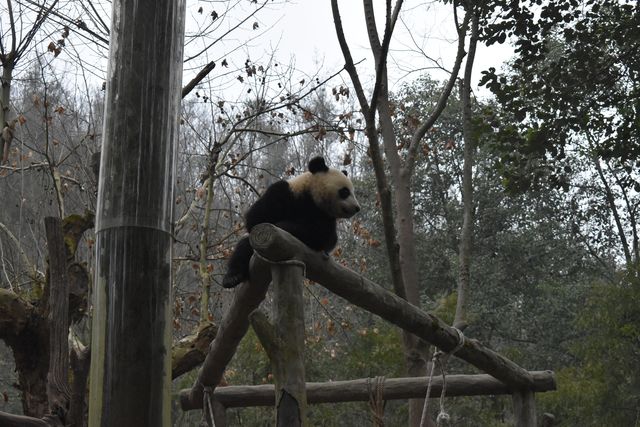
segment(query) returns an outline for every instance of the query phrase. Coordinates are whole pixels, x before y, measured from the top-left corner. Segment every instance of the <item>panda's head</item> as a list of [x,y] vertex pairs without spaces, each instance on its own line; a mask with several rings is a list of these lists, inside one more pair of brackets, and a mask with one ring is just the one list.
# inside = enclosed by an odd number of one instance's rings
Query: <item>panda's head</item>
[[351,181],[348,177],[345,171],[341,171],[327,166],[323,157],[316,157],[310,160],[308,167],[309,171],[289,181],[294,192],[299,191],[308,191],[316,205],[331,217],[336,218],[349,218],[356,214],[360,210],[360,206],[354,194],[354,189]]

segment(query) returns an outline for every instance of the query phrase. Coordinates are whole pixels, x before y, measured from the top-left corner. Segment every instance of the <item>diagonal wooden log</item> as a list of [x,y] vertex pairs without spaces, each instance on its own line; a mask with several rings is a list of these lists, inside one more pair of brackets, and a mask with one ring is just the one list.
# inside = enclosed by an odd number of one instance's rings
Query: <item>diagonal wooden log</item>
[[[209,347],[209,351],[198,374],[198,378],[191,389],[184,392],[181,396],[181,404],[184,410],[197,407],[202,409],[205,387],[213,391],[220,381],[227,365],[233,356],[241,340],[247,332],[249,325],[249,316],[260,304],[264,299],[271,279],[270,265],[254,256],[251,263],[251,277],[254,278],[251,283],[245,282],[235,288],[234,298],[219,327],[215,338]],[[254,247],[261,245],[260,240],[261,235],[257,233],[251,237],[251,242]]]

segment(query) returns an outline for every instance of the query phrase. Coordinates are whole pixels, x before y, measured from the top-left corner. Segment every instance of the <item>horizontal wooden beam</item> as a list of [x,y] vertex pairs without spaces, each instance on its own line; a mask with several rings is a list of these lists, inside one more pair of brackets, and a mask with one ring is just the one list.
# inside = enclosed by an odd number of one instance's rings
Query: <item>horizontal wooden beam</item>
[[[376,378],[355,379],[357,380],[325,382],[321,383],[313,382],[306,383],[307,400],[309,404],[330,403],[357,401],[368,401],[372,390],[376,383]],[[215,400],[227,408],[234,407],[273,406],[275,401],[273,384],[249,386],[228,386],[216,388],[214,392]],[[446,375],[446,396],[503,395],[513,393],[505,384],[489,375],[485,374],[477,375]],[[428,384],[428,377],[412,377],[410,378],[389,378],[384,380],[383,399],[387,400],[417,398],[424,398]],[[529,373],[533,380],[533,392],[539,392],[551,391],[556,389],[554,374],[550,371],[534,371]],[[442,378],[439,374],[432,379],[431,397],[439,397],[442,390]],[[187,398],[189,390],[182,390],[180,399]],[[203,406],[201,400],[198,406],[187,409],[199,409]]]

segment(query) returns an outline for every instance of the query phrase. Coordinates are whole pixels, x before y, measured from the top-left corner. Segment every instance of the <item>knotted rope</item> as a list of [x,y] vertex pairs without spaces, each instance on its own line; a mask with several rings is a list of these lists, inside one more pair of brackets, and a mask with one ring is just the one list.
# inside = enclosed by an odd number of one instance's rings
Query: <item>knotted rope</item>
[[374,427],[384,427],[384,412],[385,402],[383,399],[385,382],[386,378],[383,376],[378,376],[374,378],[375,383],[372,388],[371,378],[367,378],[367,384],[369,392],[369,404],[371,408]]
[[267,258],[261,255],[256,251],[254,251],[254,256],[263,261],[269,264],[278,265],[292,265],[301,267],[303,270],[303,276],[306,276],[306,267],[305,263],[299,260],[293,259],[278,261],[274,261]]
[[215,427],[214,413],[213,404],[213,398],[214,386],[205,386],[201,384],[203,388],[203,420],[202,424],[211,427]]
[[443,381],[442,385],[442,389],[439,401],[440,405],[440,409],[436,419],[437,426],[441,426],[443,422],[447,422],[451,419],[444,406],[444,400],[446,392],[446,366],[449,357],[455,353],[463,347],[465,343],[465,338],[462,332],[458,328],[453,327],[458,337],[457,345],[450,351],[446,353],[439,350],[435,350],[433,355],[427,390],[424,403],[420,425],[420,427],[427,427],[428,409],[428,405],[431,389],[434,370],[436,363],[439,363]]

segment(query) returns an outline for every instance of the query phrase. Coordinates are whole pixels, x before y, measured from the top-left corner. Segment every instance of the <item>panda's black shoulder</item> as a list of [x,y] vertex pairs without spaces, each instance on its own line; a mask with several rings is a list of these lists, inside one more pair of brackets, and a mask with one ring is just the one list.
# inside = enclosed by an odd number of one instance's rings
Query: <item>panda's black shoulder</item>
[[263,195],[263,197],[270,195],[278,195],[287,197],[291,197],[293,194],[290,186],[288,181],[284,180],[279,180],[269,186]]
[[270,185],[256,202],[250,207],[245,216],[245,220],[246,226],[249,231],[257,224],[266,222],[271,223],[275,223],[283,219],[287,215],[287,211],[291,209],[295,197],[290,187],[288,182],[284,180],[280,180]]

